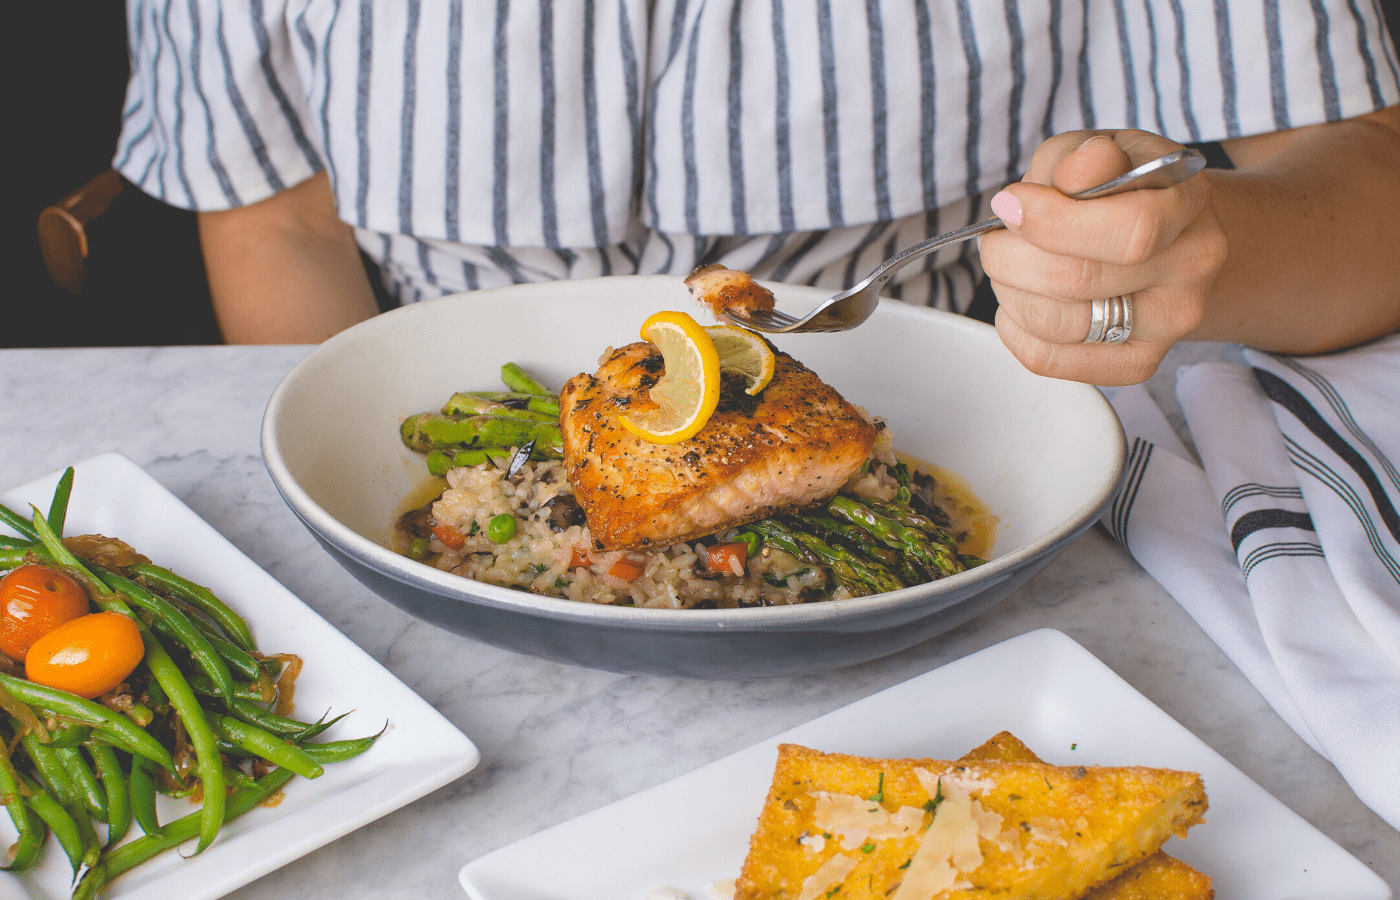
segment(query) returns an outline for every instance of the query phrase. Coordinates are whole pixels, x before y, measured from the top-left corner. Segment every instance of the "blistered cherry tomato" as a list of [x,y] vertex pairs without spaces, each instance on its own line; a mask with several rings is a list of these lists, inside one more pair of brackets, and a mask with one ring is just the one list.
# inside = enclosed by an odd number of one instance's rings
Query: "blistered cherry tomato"
[[41,565],[25,565],[11,571],[0,582],[0,652],[19,662],[24,662],[27,654],[34,642],[55,628],[88,612],[90,603],[83,589],[69,576]]
[[132,619],[117,612],[98,612],[73,619],[38,639],[30,648],[26,661],[26,675],[30,681],[91,699],[109,691],[123,681],[143,658],[144,648],[138,627]]

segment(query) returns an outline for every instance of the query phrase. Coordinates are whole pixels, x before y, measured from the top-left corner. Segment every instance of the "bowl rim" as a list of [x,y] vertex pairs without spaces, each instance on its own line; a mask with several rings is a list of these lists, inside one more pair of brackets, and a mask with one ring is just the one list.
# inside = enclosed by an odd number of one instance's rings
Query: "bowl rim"
[[[551,597],[480,582],[431,567],[401,555],[345,525],[316,502],[293,475],[278,443],[277,422],[301,375],[335,352],[339,345],[374,330],[396,328],[398,320],[443,303],[492,303],[517,293],[595,289],[599,281],[651,279],[674,283],[675,276],[626,275],[507,286],[447,295],[399,307],[359,323],[316,346],[284,375],[270,396],[262,418],[260,441],[265,467],[285,503],[313,534],[381,575],[442,597],[501,610],[545,614],[552,620],[675,631],[758,630],[775,625],[810,625],[875,612],[889,613],[911,606],[944,607],[962,599],[981,582],[995,583],[1038,558],[1052,552],[1091,526],[1111,503],[1125,475],[1128,445],[1120,423],[1107,398],[1093,385],[1059,382],[1071,390],[1080,390],[1116,427],[1116,439],[1107,472],[1111,473],[1073,515],[1030,542],[973,569],[937,581],[870,596],[783,606],[729,609],[666,609],[612,606]],[[879,305],[875,315],[933,319],[960,330],[993,330],[991,325],[954,313],[890,300]],[[768,283],[769,287],[787,295],[823,299],[829,292],[806,286]]]

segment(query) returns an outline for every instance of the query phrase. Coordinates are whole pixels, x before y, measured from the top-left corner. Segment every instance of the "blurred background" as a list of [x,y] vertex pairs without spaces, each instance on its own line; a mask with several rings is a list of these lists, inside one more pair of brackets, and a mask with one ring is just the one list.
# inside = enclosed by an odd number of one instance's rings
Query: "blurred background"
[[74,294],[55,283],[42,258],[37,229],[40,213],[109,170],[118,134],[128,71],[124,4],[117,0],[47,0],[9,5],[4,43],[12,108],[8,199],[4,205],[6,265],[11,281],[6,287],[0,345],[11,347],[191,344],[220,343],[201,262],[193,213],[169,207],[126,185],[101,215],[86,224],[89,255],[82,263],[82,291]]
[[[114,179],[91,184],[109,170],[117,137],[127,75],[124,4],[112,0],[49,0],[11,5],[4,46],[15,119],[10,129],[11,176],[4,211],[6,233],[4,270],[10,274],[0,321],[0,347],[206,344],[221,342],[210,304],[192,213],[167,206]],[[67,213],[54,212],[44,217],[55,246],[66,247],[61,287],[50,274],[40,248],[38,225],[42,212],[67,200],[73,205]],[[1400,0],[1384,0],[1381,4],[1393,36],[1400,27]],[[78,254],[74,223],[99,209],[103,210],[84,224],[88,256]]]

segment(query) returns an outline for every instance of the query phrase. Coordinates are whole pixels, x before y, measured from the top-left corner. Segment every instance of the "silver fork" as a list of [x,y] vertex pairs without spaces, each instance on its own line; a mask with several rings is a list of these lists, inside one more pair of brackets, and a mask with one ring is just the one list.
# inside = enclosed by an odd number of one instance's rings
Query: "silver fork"
[[[767,333],[833,332],[848,330],[864,322],[876,309],[881,289],[895,273],[909,263],[941,248],[1004,227],[1000,217],[993,217],[917,244],[886,260],[857,285],[830,298],[800,319],[776,310],[754,310],[747,314],[734,310],[725,310],[723,316],[736,325]],[[1077,200],[1106,196],[1134,189],[1158,189],[1173,186],[1194,175],[1205,167],[1205,158],[1200,152],[1190,148],[1184,148],[1153,160],[1107,182],[1070,196]]]

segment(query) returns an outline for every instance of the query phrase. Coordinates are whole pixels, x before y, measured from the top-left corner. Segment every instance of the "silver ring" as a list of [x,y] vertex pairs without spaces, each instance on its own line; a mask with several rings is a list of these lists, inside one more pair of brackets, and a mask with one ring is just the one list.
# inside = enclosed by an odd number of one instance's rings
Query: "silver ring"
[[1091,316],[1088,334],[1084,337],[1083,343],[1106,343],[1113,344],[1122,343],[1128,340],[1133,326],[1133,314],[1131,298],[1127,294],[1116,297],[1091,300]]

